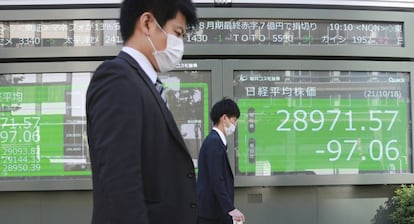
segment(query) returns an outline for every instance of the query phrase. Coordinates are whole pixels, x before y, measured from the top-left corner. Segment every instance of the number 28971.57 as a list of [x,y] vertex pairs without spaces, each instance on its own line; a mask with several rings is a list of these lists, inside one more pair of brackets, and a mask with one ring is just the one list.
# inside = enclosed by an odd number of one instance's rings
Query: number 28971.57
[[[277,119],[279,122],[276,129],[279,132],[283,132],[298,131],[298,132],[310,130],[315,132],[320,131],[326,127],[331,131],[335,130],[339,123],[345,124],[345,131],[356,131],[360,130],[365,131],[365,130],[372,131],[381,131],[385,128],[386,131],[391,131],[396,121],[400,111],[394,110],[370,110],[365,113],[367,117],[365,121],[369,122],[369,127],[362,126],[358,128],[354,126],[354,114],[356,113],[351,110],[343,111],[337,109],[324,111],[318,110],[307,111],[303,110],[288,111],[283,109],[276,112]],[[358,112],[360,117],[360,112]]]

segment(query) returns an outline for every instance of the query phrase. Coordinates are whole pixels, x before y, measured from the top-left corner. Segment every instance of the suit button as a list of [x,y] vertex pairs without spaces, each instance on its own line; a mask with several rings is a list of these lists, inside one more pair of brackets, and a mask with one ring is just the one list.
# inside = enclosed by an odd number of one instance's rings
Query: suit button
[[191,203],[190,207],[193,208],[197,208],[197,203],[193,203],[195,202]]
[[192,172],[188,173],[187,172],[187,177],[191,179],[194,178],[194,173],[190,173]]

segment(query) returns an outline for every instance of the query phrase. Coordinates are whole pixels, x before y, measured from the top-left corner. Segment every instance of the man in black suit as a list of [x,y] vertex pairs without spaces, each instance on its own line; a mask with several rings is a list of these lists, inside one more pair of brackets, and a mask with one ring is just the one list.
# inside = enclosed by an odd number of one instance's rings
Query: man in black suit
[[228,160],[227,151],[227,142],[226,137],[234,133],[240,113],[238,106],[232,99],[225,98],[214,105],[210,113],[210,117],[214,125],[213,129],[204,141],[201,147],[198,162],[198,170],[197,191],[199,207],[199,224],[232,224],[232,220],[244,222],[246,217],[234,206],[234,180],[232,171]]
[[156,87],[160,82],[157,77],[157,73],[172,70],[181,59],[183,52],[183,38],[187,25],[194,25],[196,21],[195,9],[190,0],[125,0],[121,7],[120,22],[121,32],[124,43],[122,50],[114,59],[106,61],[99,66],[93,76],[87,92],[87,130],[92,167],[93,191],[93,211],[92,224],[193,224],[197,223],[196,184],[193,162],[171,113]]

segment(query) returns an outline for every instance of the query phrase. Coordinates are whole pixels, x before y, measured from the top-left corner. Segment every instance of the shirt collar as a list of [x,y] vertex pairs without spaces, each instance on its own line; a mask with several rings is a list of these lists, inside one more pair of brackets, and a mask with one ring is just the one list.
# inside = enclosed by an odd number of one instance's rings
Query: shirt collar
[[156,83],[157,75],[157,74],[149,60],[140,52],[133,48],[126,46],[125,45],[122,49],[122,51],[126,53],[136,60],[136,61],[144,71],[150,79],[154,84]]
[[213,127],[213,131],[214,129],[219,135],[222,141],[225,146],[227,145],[227,141],[225,136],[223,132],[219,129],[217,127]]

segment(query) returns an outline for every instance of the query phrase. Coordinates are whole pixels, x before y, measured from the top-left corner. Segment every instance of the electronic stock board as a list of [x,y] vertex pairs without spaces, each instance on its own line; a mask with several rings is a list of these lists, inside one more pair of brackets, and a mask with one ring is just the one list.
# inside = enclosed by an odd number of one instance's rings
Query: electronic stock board
[[[322,176],[349,174],[412,174],[411,115],[411,68],[409,62],[401,64],[398,60],[412,57],[413,15],[406,12],[381,12],[367,11],[279,9],[216,9],[200,8],[198,26],[184,37],[186,52],[185,57],[195,58],[194,63],[181,63],[175,72],[161,76],[166,84],[168,101],[195,163],[200,145],[209,128],[208,113],[210,105],[223,96],[234,96],[242,112],[234,141],[235,157],[229,156],[237,178],[243,176],[271,176],[300,174]],[[86,138],[83,102],[87,85],[97,62],[68,63],[73,67],[48,69],[49,63],[40,63],[42,67],[31,69],[35,63],[12,63],[15,69],[2,69],[0,82],[2,163],[1,179],[48,177],[90,177],[90,172]],[[0,59],[5,60],[1,68],[8,68],[8,62],[21,59],[65,60],[115,56],[122,46],[117,9],[78,9],[57,9],[53,10],[15,11],[3,10],[0,15]],[[203,66],[205,58],[217,57],[266,57],[262,62],[249,60],[237,62],[237,67],[228,68],[234,61],[222,60],[214,65]],[[271,61],[289,55],[297,57],[305,56],[317,59],[308,66],[303,61],[289,62]],[[329,56],[354,58],[350,61],[331,63]],[[396,59],[378,64],[370,60],[377,57]],[[91,64],[84,69],[78,69],[81,63]],[[367,61],[361,61],[359,57],[367,57]],[[347,179],[346,183],[359,183]]]
[[241,111],[234,143],[235,153],[235,172],[237,176],[268,176],[305,175],[330,176],[376,174],[412,174],[412,138],[411,125],[412,117],[411,94],[411,79],[414,66],[409,63],[360,62],[330,61],[328,65],[319,61],[290,60],[286,61],[235,61],[229,60],[226,71],[232,74],[233,95]]

